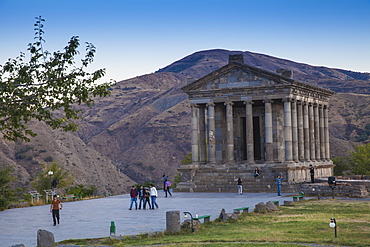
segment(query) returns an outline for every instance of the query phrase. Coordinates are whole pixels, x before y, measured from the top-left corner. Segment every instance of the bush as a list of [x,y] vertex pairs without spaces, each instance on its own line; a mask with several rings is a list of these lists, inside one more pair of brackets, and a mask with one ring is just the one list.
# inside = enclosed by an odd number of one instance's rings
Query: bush
[[1,197],[0,198],[0,209],[1,211],[7,209],[10,203],[9,200],[5,199],[7,198]]
[[77,185],[66,189],[66,193],[69,194],[74,194],[75,196],[88,197],[93,196],[94,192],[97,190],[97,187],[93,185],[87,185],[77,184]]

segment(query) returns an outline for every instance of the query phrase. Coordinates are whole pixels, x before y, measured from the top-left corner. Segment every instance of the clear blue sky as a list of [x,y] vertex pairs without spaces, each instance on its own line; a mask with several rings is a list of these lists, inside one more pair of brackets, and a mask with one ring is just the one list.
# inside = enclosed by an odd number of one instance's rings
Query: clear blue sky
[[35,17],[41,15],[45,20],[45,49],[49,51],[62,50],[72,36],[78,35],[82,42],[92,42],[97,48],[97,54],[92,69],[107,68],[107,79],[121,80],[153,72],[197,51],[220,48],[230,50],[251,51],[309,64],[362,72],[370,72],[370,0],[85,0],[0,0],[0,65],[10,57],[15,58],[21,51],[26,53],[28,43],[33,42]]

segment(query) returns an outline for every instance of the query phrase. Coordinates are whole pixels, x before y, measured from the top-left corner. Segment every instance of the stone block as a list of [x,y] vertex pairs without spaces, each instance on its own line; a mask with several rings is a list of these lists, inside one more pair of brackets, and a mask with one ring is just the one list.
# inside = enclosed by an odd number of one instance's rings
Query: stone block
[[172,233],[176,233],[181,231],[180,218],[180,211],[167,211],[166,214],[166,228],[167,232]]
[[255,205],[255,212],[258,213],[265,213],[267,210],[266,205],[262,202],[261,202]]
[[53,233],[45,230],[39,229],[37,232],[37,247],[55,247],[55,239]]

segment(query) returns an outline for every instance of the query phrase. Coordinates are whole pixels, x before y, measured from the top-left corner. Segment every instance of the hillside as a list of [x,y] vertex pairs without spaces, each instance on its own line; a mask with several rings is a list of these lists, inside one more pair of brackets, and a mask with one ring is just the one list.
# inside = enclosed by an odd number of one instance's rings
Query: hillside
[[[34,125],[39,135],[29,143],[11,143],[3,141],[0,145],[0,154],[5,164],[13,164],[16,168],[16,173],[21,178],[16,185],[25,187],[41,169],[40,163],[45,163],[45,157],[50,156],[76,176],[75,183],[94,184],[102,191],[116,194],[126,192],[128,186],[136,182],[152,181],[158,184],[163,173],[170,175],[171,180],[177,174],[176,170],[184,156],[190,152],[190,110],[187,97],[180,88],[187,84],[188,78],[197,79],[227,64],[229,54],[242,53],[237,51],[217,50],[208,50],[194,53],[154,73],[118,82],[112,88],[110,97],[97,99],[93,107],[79,107],[83,112],[83,120],[79,120],[80,128],[76,133],[63,133],[59,131],[52,131],[47,127],[38,123]],[[331,151],[332,157],[346,154],[356,144],[369,142],[370,104],[368,94],[370,94],[370,74],[314,66],[244,51],[244,63],[274,72],[278,68],[294,70],[294,79],[318,86],[330,89],[337,92],[330,101],[330,117]],[[16,159],[16,153],[27,144],[33,148],[25,155],[33,158]]]

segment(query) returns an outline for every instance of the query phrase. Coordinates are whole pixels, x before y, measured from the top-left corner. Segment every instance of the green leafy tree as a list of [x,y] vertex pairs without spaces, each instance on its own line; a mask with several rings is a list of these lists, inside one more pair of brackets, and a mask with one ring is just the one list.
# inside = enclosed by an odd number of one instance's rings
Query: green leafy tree
[[14,59],[9,59],[4,65],[0,65],[0,130],[6,139],[14,141],[19,140],[24,140],[29,141],[28,136],[36,136],[36,133],[29,129],[26,125],[30,120],[35,119],[45,123],[54,129],[60,129],[64,131],[76,131],[78,127],[74,120],[80,118],[80,110],[74,109],[73,104],[85,104],[90,107],[94,102],[93,98],[98,96],[103,97],[110,95],[109,90],[113,82],[98,84],[97,81],[105,75],[105,69],[99,69],[90,73],[86,71],[88,65],[93,62],[96,49],[94,45],[86,42],[86,49],[85,56],[76,65],[76,57],[79,53],[78,49],[80,45],[80,41],[78,36],[73,36],[65,47],[63,51],[56,51],[52,53],[43,49],[44,38],[43,24],[45,20],[40,17],[36,17],[35,30],[35,42],[28,44],[29,60],[27,63],[25,53],[20,53],[20,55]]
[[355,147],[355,151],[350,152],[348,158],[347,156],[348,165],[350,166],[351,172],[352,174],[363,175],[370,175],[370,143],[369,143],[365,145],[360,145]]
[[[52,180],[57,179],[58,183],[57,188],[65,188],[71,184],[72,184],[74,177],[69,175],[69,172],[60,167],[56,162],[52,162],[52,163],[53,164],[49,165],[42,164],[43,170],[35,179],[32,183],[32,185],[40,194],[44,193],[44,190],[51,189],[51,184]],[[52,170],[53,174],[54,175],[50,176],[49,177],[48,172]]]
[[370,175],[370,143],[369,143],[365,145],[359,145],[355,147],[355,151],[351,151],[348,155],[349,156],[335,158],[333,161],[336,165],[339,165],[339,169],[349,169],[351,174],[362,175]]
[[75,196],[86,197],[93,196],[94,193],[97,189],[97,187],[93,185],[87,185],[77,184],[76,186],[70,187],[66,189],[66,194],[74,194]]
[[345,158],[343,157],[335,157],[334,159],[333,157],[333,162],[336,166],[334,168],[334,175],[336,176],[345,175],[344,172],[349,170],[350,169]]
[[0,210],[3,210],[7,208],[10,202],[14,199],[14,195],[13,190],[9,189],[10,183],[11,182],[16,179],[16,178],[11,175],[11,172],[14,170],[10,167],[4,167],[0,169]]

